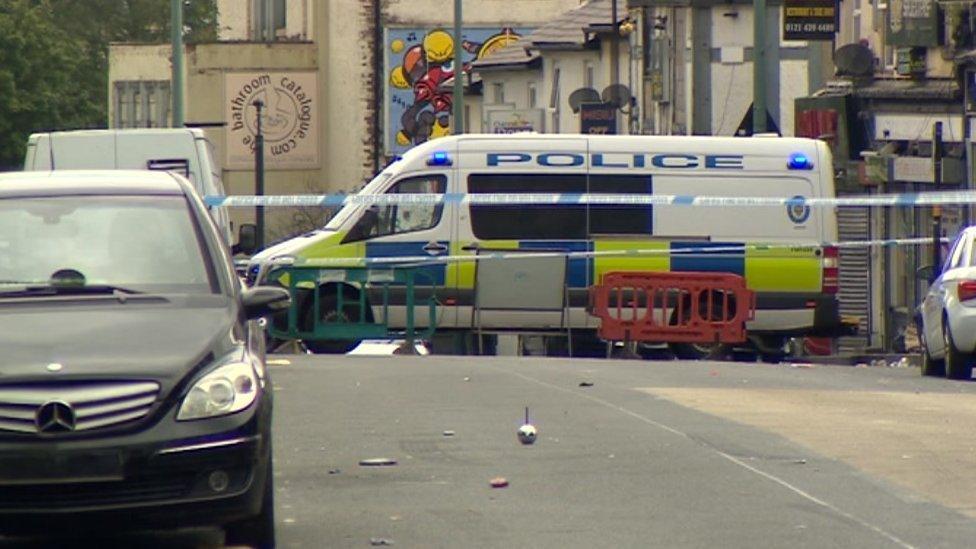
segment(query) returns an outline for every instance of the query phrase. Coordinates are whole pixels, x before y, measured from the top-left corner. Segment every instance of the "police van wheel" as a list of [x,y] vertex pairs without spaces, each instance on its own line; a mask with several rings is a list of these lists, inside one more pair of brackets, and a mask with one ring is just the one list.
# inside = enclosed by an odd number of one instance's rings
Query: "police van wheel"
[[[321,315],[320,322],[358,322],[359,317],[358,305],[347,303],[340,311],[335,297],[323,297],[320,304]],[[309,351],[318,354],[343,354],[352,350],[362,342],[358,339],[341,340],[303,340],[304,344]],[[302,311],[302,316],[304,329],[311,331],[313,325],[314,305],[313,299],[309,298]]]

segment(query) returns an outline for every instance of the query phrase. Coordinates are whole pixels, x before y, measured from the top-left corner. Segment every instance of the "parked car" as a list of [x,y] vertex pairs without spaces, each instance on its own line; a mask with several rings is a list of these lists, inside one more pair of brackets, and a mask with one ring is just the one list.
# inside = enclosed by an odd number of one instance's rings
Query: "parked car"
[[141,171],[57,171],[0,174],[0,419],[0,534],[43,532],[83,532],[109,524],[108,530],[198,526],[224,526],[229,543],[263,547],[274,544],[271,432],[272,396],[258,319],[289,305],[287,291],[265,287],[244,289],[234,271],[227,246],[199,196],[186,179],[173,173]]
[[971,379],[973,366],[976,361],[976,260],[973,242],[976,237],[976,226],[963,229],[952,245],[939,272],[932,274],[932,266],[919,270],[920,277],[928,278],[933,274],[937,274],[930,286],[919,308],[920,327],[919,332],[923,350],[922,374],[932,376],[944,375],[951,379]]

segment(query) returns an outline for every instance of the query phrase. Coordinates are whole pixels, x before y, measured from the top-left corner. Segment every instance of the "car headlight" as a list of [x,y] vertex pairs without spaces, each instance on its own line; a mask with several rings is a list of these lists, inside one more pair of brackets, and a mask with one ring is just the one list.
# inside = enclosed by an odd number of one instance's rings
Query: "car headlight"
[[177,415],[177,421],[183,421],[209,418],[236,413],[245,409],[256,400],[258,389],[258,380],[253,365],[248,361],[235,361],[219,367],[196,382],[184,399]]

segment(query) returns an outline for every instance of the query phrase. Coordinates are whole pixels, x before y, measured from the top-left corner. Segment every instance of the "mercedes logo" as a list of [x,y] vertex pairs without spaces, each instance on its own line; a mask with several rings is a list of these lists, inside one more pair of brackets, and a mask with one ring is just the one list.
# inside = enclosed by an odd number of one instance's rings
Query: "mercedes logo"
[[76,420],[75,413],[71,406],[67,403],[62,401],[50,401],[39,407],[35,415],[35,423],[39,432],[48,433],[57,433],[73,431],[75,428]]

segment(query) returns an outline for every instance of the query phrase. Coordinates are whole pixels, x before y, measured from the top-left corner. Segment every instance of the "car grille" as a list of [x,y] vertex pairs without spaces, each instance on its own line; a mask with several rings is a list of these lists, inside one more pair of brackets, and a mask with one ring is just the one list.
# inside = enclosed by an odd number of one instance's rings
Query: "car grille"
[[120,504],[179,499],[187,494],[193,486],[195,475],[191,473],[172,473],[150,477],[131,479],[121,482],[99,482],[63,484],[36,484],[17,486],[0,486],[0,509],[17,509],[21,510],[42,509],[68,509],[78,507]]
[[148,414],[159,393],[159,384],[152,382],[124,382],[63,383],[53,384],[29,384],[10,386],[0,386],[0,430],[30,433],[40,433],[37,420],[39,409],[46,404],[57,402],[67,404],[73,412],[73,431],[83,431],[107,427],[140,419]]

